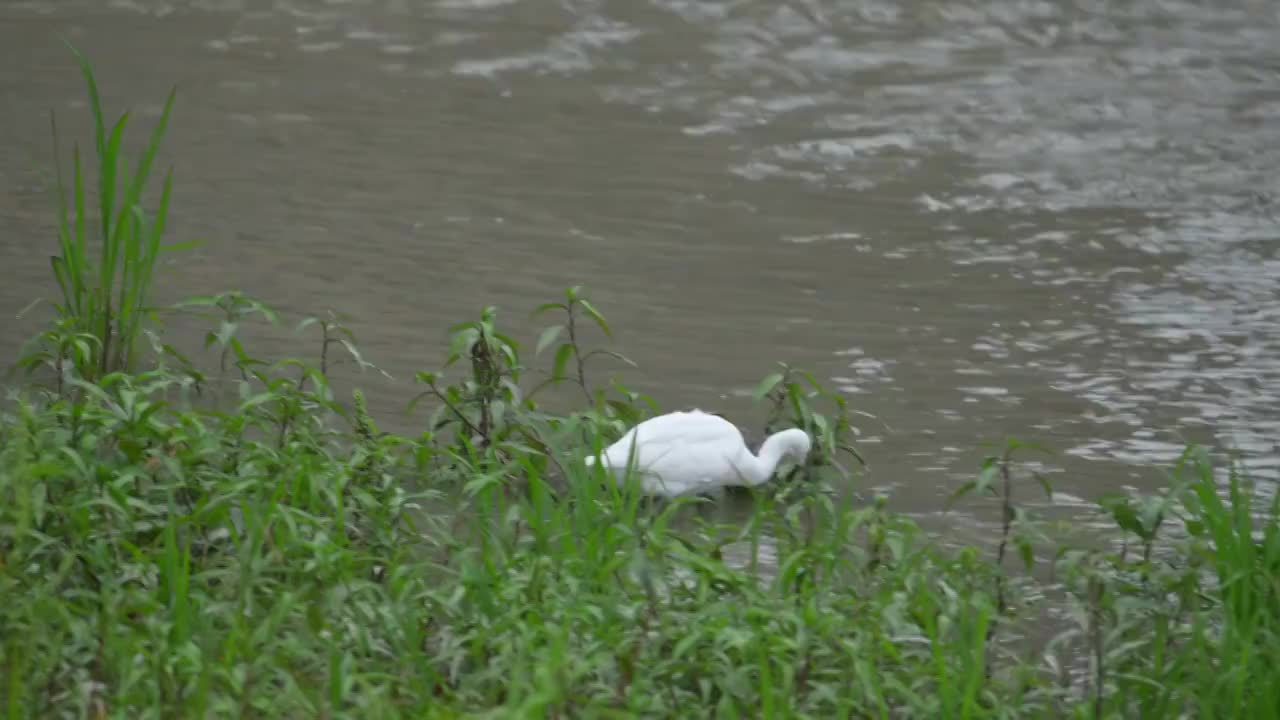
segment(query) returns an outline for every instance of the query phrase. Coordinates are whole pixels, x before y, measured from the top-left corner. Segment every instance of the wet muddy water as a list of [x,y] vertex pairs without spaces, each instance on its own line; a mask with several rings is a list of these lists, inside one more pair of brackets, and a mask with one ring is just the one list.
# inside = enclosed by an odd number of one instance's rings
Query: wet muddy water
[[[442,362],[448,328],[492,303],[531,351],[537,328],[528,311],[581,283],[618,330],[616,346],[642,366],[624,377],[667,407],[703,406],[759,427],[748,392],[780,359],[811,369],[855,406],[872,485],[891,492],[899,507],[927,517],[980,463],[979,443],[1016,435],[1060,450],[1047,464],[1064,508],[1126,484],[1151,489],[1188,439],[1240,450],[1256,477],[1280,475],[1280,5],[1260,0],[1029,1],[495,0],[177,0],[9,1],[0,6],[0,343],[15,349],[37,320],[13,318],[32,299],[52,293],[53,213],[44,178],[50,168],[49,109],[65,132],[89,142],[81,79],[56,34],[65,34],[94,60],[110,114],[131,108],[148,127],[172,84],[180,89],[164,161],[175,165],[173,239],[206,238],[204,246],[164,267],[157,292],[166,300],[238,287],[280,308],[290,321],[331,308],[348,314],[366,354],[397,380],[361,379],[391,428],[412,429],[401,412],[413,372]],[[286,333],[263,333],[253,341],[263,356],[314,351]],[[977,533],[996,515],[977,508],[949,519]]]

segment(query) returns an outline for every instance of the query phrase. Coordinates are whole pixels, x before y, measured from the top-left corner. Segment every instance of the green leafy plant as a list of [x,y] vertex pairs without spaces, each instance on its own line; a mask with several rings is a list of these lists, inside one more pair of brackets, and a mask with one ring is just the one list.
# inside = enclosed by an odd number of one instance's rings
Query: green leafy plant
[[[779,362],[779,369],[764,378],[752,393],[756,402],[767,402],[770,409],[763,433],[768,435],[787,427],[797,427],[806,431],[814,441],[814,446],[806,462],[806,467],[792,472],[812,473],[816,468],[835,467],[847,478],[849,473],[838,460],[839,453],[846,453],[860,464],[866,464],[852,442],[854,429],[850,422],[847,401],[844,397],[828,390],[810,373]],[[830,415],[819,412],[818,402],[826,402],[834,410]]]
[[[996,566],[1003,568],[1007,552],[1011,543],[1016,547],[1026,569],[1030,570],[1034,561],[1034,542],[1037,538],[1034,525],[1030,522],[1025,508],[1016,502],[1014,495],[1015,482],[1014,457],[1019,451],[1030,450],[1048,452],[1045,447],[1008,438],[1001,454],[987,456],[977,477],[965,483],[952,494],[948,501],[948,508],[960,499],[971,494],[994,496],[998,499],[1001,515],[999,542],[996,549]],[[997,608],[1003,615],[1009,608],[1006,599],[1006,584],[1003,574],[998,578],[997,597]],[[1030,476],[1038,483],[1046,497],[1052,500],[1052,487],[1045,476],[1038,472],[1031,472]]]
[[[553,311],[559,311],[565,315],[565,323],[548,326],[540,333],[535,350],[537,356],[557,342],[563,334],[566,339],[558,344],[554,357],[553,369],[549,378],[529,393],[531,398],[543,388],[571,379],[579,387],[587,403],[599,403],[599,395],[593,394],[586,377],[586,364],[589,359],[598,355],[609,356],[635,368],[635,363],[620,353],[601,347],[585,352],[580,343],[580,323],[585,315],[606,337],[612,339],[612,332],[606,320],[585,295],[580,285],[565,290],[565,301],[543,304],[533,312],[534,317]],[[572,377],[566,372],[571,360],[574,364]]]
[[[87,202],[86,179],[78,143],[73,150],[70,188],[63,174],[56,123],[53,119],[54,159],[57,168],[55,192],[59,253],[51,258],[53,273],[62,297],[55,305],[62,331],[58,338],[40,337],[45,341],[42,357],[54,357],[53,363],[74,369],[78,376],[89,380],[133,367],[144,319],[154,314],[149,300],[156,264],[161,254],[195,244],[161,245],[169,209],[172,172],[166,172],[155,211],[149,215],[141,206],[160,143],[167,127],[177,90],[171,92],[148,141],[130,172],[123,158],[123,139],[130,115],[126,112],[108,130],[91,64],[75,48],[68,44],[79,65],[89,93],[89,104],[95,135],[96,174],[99,203],[92,210]],[[28,355],[19,363],[30,368],[36,361]],[[97,221],[91,230],[91,213],[96,211]],[[70,348],[64,338],[76,338]]]
[[461,439],[469,446],[477,443],[482,447],[490,447],[505,428],[507,411],[520,403],[521,392],[518,384],[521,370],[518,342],[497,330],[495,325],[496,308],[490,307],[483,309],[479,320],[459,324],[451,329],[450,351],[444,366],[448,367],[466,359],[471,373],[459,384],[442,387],[438,373],[419,372],[416,380],[428,388],[410,403],[410,410],[425,397],[432,397],[441,402],[430,421],[431,432],[437,432],[450,425],[460,426]]

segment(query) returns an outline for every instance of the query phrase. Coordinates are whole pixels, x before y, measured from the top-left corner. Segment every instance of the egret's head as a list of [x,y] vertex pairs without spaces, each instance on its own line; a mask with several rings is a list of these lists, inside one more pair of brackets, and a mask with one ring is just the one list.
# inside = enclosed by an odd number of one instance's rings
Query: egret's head
[[807,432],[797,428],[791,428],[777,433],[774,437],[784,456],[798,463],[803,463],[808,455],[812,448],[812,441]]

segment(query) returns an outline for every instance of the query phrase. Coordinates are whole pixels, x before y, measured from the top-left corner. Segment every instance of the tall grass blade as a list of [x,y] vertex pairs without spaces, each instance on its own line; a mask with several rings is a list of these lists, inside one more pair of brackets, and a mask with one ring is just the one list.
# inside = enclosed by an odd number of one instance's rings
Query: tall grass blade
[[[132,368],[136,360],[137,344],[144,318],[151,316],[148,302],[171,199],[172,172],[167,172],[153,221],[140,205],[176,98],[176,88],[171,90],[158,120],[131,173],[122,161],[122,149],[131,114],[125,113],[108,129],[96,79],[88,59],[63,38],[76,60],[87,87],[97,155],[98,207],[101,232],[97,262],[91,262],[86,232],[87,218],[83,167],[78,148],[74,149],[72,188],[68,188],[59,153],[56,119],[51,117],[56,173],[56,204],[59,253],[50,265],[63,300],[58,309],[69,330],[90,335],[96,340],[90,361],[75,363],[79,375],[89,379]],[[69,203],[68,189],[74,196]]]

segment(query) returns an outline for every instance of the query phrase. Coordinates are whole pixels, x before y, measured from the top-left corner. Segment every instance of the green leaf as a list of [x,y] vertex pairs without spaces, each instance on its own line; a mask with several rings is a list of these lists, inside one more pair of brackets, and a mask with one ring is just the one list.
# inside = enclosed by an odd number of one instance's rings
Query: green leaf
[[814,427],[820,440],[825,444],[832,443],[834,439],[830,425],[825,416],[818,413],[813,413],[811,417]]
[[781,564],[777,572],[775,583],[777,588],[788,588],[793,586],[797,575],[803,568],[802,564],[808,557],[810,551],[803,549],[794,552]]
[[1142,524],[1136,511],[1128,497],[1117,493],[1110,493],[1100,498],[1099,503],[1102,507],[1108,510],[1119,527],[1124,530],[1135,534],[1141,537],[1145,537],[1146,531]]
[[566,344],[560,347],[555,356],[554,362],[553,377],[557,379],[564,378],[564,371],[565,367],[572,356],[574,350],[572,345]]
[[431,392],[427,391],[416,394],[407,404],[406,409],[406,414],[411,414],[416,408],[419,403],[423,400],[433,396]]
[[581,306],[596,323],[605,334],[607,336],[612,339],[612,333],[607,323],[604,318],[589,301],[581,298],[578,302]]
[[866,461],[853,445],[846,443],[840,443],[836,449],[847,453],[857,461],[861,465],[866,466]]
[[451,333],[456,333],[468,328],[479,332],[482,323],[475,321],[464,321],[466,322],[459,323],[447,329]]
[[110,235],[109,229],[114,186],[114,171],[110,176],[110,182],[108,182],[107,167],[113,165],[114,155],[108,157],[104,123],[100,97],[92,69],[86,58],[63,36],[63,41],[75,56],[89,91],[91,115],[94,121],[95,141],[99,156],[104,160],[101,168],[103,173],[100,186],[102,236],[105,241]]
[[471,351],[472,347],[481,337],[481,331],[471,324],[467,324],[471,326],[464,325],[459,331],[454,334],[450,344],[450,352],[451,362]]
[[977,481],[971,480],[965,482],[956,490],[951,494],[944,507],[949,510],[954,503],[964,496],[974,491],[977,487]]
[[993,457],[986,462],[976,481],[974,489],[980,493],[985,493],[989,491],[991,483],[995,480],[1000,471],[1000,467]]
[[1025,569],[1030,571],[1034,563],[1034,555],[1033,548],[1030,542],[1024,538],[1019,538],[1017,541],[1019,553],[1023,561]]
[[691,628],[691,631],[684,635],[675,645],[671,652],[671,658],[677,660],[681,658],[699,642],[703,639],[702,635],[696,631],[696,628]]
[[638,364],[622,354],[606,349],[597,349],[587,353],[584,357],[584,361],[597,354],[607,355],[608,356],[618,360],[632,367],[639,368]]
[[549,310],[558,309],[567,312],[569,307],[561,303],[544,303],[536,308],[531,314],[531,317],[535,317]]
[[801,427],[808,429],[812,424],[811,419],[812,411],[798,383],[786,383],[787,396],[790,401],[794,414],[800,421]]
[[519,347],[519,343],[509,336],[495,331],[492,335],[504,349],[506,355],[511,359],[513,364],[515,364],[515,352]]
[[462,489],[465,494],[473,496],[487,489],[499,485],[502,481],[502,475],[497,473],[488,475],[481,475],[466,483]]
[[797,373],[804,379],[808,381],[815,391],[822,394],[826,394],[826,390],[809,371],[801,370],[797,370]]
[[1049,500],[1053,500],[1053,489],[1047,477],[1040,473],[1033,473],[1033,476],[1041,486],[1046,496]]
[[753,400],[758,402],[773,390],[784,378],[784,374],[780,372],[776,372],[765,377],[753,392]]
[[173,252],[180,252],[196,248],[206,243],[204,239],[197,239],[193,240],[164,245],[159,248],[160,252],[164,253]]
[[256,394],[248,398],[241,403],[239,407],[239,412],[244,412],[254,407],[277,399],[277,394],[269,391]]

